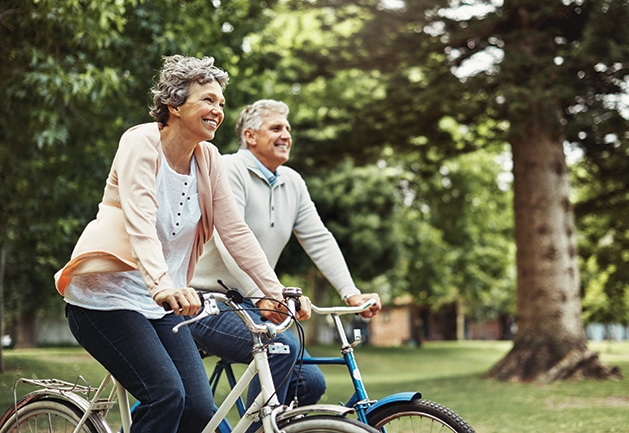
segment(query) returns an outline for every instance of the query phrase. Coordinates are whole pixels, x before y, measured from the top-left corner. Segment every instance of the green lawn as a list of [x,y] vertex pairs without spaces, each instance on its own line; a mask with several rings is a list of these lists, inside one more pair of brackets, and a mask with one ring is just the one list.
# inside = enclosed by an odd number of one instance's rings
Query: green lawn
[[[438,342],[426,343],[420,348],[383,348],[361,347],[355,351],[371,398],[377,399],[392,393],[404,391],[420,391],[426,399],[438,402],[452,409],[464,418],[480,433],[580,433],[629,432],[629,385],[626,380],[618,381],[579,380],[548,384],[516,384],[482,379],[483,374],[510,349],[510,342]],[[0,405],[2,410],[12,404],[14,385],[18,377],[58,378],[73,382],[80,373],[93,385],[97,385],[104,373],[103,369],[79,348],[62,348],[60,349],[4,350],[5,373],[0,374]],[[345,367],[325,366],[324,370],[328,383],[328,390],[323,398],[324,403],[336,403],[348,399],[351,385]],[[617,343],[592,343],[592,349],[600,352],[604,361],[621,367],[625,375],[629,375],[629,342]],[[317,346],[308,349],[314,355],[337,356],[338,348]],[[19,385],[18,396],[31,389],[26,385]],[[206,362],[209,371],[212,367],[215,359],[209,358]]]

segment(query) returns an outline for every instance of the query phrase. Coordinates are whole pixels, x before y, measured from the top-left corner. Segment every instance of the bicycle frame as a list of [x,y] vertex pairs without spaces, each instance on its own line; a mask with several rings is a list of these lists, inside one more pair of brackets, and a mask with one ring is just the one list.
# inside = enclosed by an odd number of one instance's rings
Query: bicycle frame
[[[243,433],[256,421],[260,420],[266,433],[280,433],[283,420],[300,422],[303,416],[313,416],[313,421],[326,423],[326,417],[319,417],[321,421],[314,419],[319,415],[328,415],[343,417],[352,412],[351,408],[320,404],[294,408],[280,404],[275,392],[275,388],[268,360],[267,353],[286,353],[286,347],[281,344],[263,344],[263,337],[272,338],[275,334],[286,331],[294,323],[295,301],[301,294],[301,289],[287,288],[283,292],[287,300],[289,315],[282,323],[277,325],[271,324],[259,325],[255,323],[244,309],[223,294],[204,294],[204,308],[201,314],[189,320],[180,323],[173,328],[173,332],[177,332],[179,328],[208,315],[220,313],[216,300],[226,303],[245,323],[251,332],[253,343],[253,360],[229,393],[202,432],[211,433],[218,430],[222,433]],[[55,379],[38,380],[22,379],[17,382],[39,386],[39,389],[28,394],[21,399],[17,399],[17,384],[14,390],[15,398],[14,408],[6,412],[1,421],[0,426],[4,425],[8,418],[15,416],[15,422],[19,424],[18,414],[20,409],[40,400],[45,400],[72,410],[77,417],[73,433],[79,432],[87,422],[99,433],[113,433],[105,418],[110,410],[117,402],[121,411],[122,433],[128,433],[131,425],[131,415],[127,391],[115,380],[111,374],[107,373],[98,388],[91,388],[81,376],[75,384]],[[260,381],[261,391],[251,406],[243,412],[240,419],[232,430],[227,421],[227,414],[245,392],[250,382],[257,375]]]
[[[352,381],[354,392],[346,403],[344,407],[354,409],[359,420],[367,424],[367,418],[369,413],[378,408],[394,402],[407,401],[422,397],[421,392],[402,392],[390,395],[380,400],[370,400],[354,355],[353,348],[361,341],[359,332],[355,331],[353,343],[349,343],[339,315],[342,307],[320,308],[313,305],[312,310],[319,314],[330,313],[341,342],[341,357],[307,357],[300,359],[304,365],[342,365],[346,366]],[[225,373],[229,386],[233,389],[237,382],[230,362],[221,359],[217,362],[214,370],[210,378],[210,385],[215,395],[221,375]],[[244,414],[244,404],[240,398],[235,403],[241,418]]]

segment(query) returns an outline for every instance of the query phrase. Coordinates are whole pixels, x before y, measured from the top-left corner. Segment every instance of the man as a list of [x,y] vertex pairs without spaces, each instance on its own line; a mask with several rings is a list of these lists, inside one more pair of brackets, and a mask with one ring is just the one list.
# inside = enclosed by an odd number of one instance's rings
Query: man
[[[372,298],[376,299],[375,305],[361,314],[365,317],[371,317],[381,309],[380,300],[377,294],[363,294],[356,288],[336,240],[323,223],[311,199],[304,181],[296,171],[282,165],[288,161],[292,144],[290,125],[287,119],[289,109],[285,103],[272,100],[260,100],[242,110],[236,126],[240,149],[237,153],[222,156],[224,168],[239,207],[266,255],[271,266],[275,267],[283,250],[293,233],[321,272],[335,288],[348,305],[359,305]],[[217,281],[222,280],[229,288],[237,288],[249,299],[244,306],[253,309],[250,313],[259,322],[264,318],[279,323],[285,316],[272,312],[277,302],[265,299],[251,279],[239,268],[228,254],[219,237],[215,235],[208,244],[199,262],[191,286],[199,290],[225,291]],[[299,342],[290,331],[277,336],[274,340],[290,346],[291,354],[269,354],[269,360],[280,402],[288,404],[296,394],[300,405],[315,404],[325,391],[325,378],[317,365],[303,365],[298,373],[294,364],[299,352]],[[250,332],[235,314],[228,313],[206,318],[192,325],[191,330],[198,345],[209,353],[239,363],[249,363],[251,359],[252,340]],[[249,390],[248,405],[259,392],[259,384],[255,380]]]

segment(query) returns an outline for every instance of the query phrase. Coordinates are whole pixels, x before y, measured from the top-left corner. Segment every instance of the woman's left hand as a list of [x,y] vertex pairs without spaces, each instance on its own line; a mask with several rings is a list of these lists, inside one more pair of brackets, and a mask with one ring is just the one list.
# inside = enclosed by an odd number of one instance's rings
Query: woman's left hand
[[195,289],[187,287],[177,288],[167,289],[159,292],[155,295],[154,299],[157,304],[163,307],[167,304],[170,306],[174,314],[188,316],[198,314],[202,305],[198,295]]

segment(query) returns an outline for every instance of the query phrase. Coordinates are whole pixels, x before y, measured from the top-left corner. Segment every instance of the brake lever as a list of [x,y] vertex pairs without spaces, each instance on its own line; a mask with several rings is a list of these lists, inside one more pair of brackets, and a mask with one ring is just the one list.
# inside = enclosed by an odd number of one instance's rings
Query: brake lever
[[173,333],[177,333],[181,327],[186,326],[190,324],[200,320],[206,317],[220,314],[220,310],[218,306],[215,298],[213,294],[209,294],[205,296],[199,295],[203,300],[204,307],[200,313],[196,316],[192,318],[182,322],[174,326],[172,330]]

